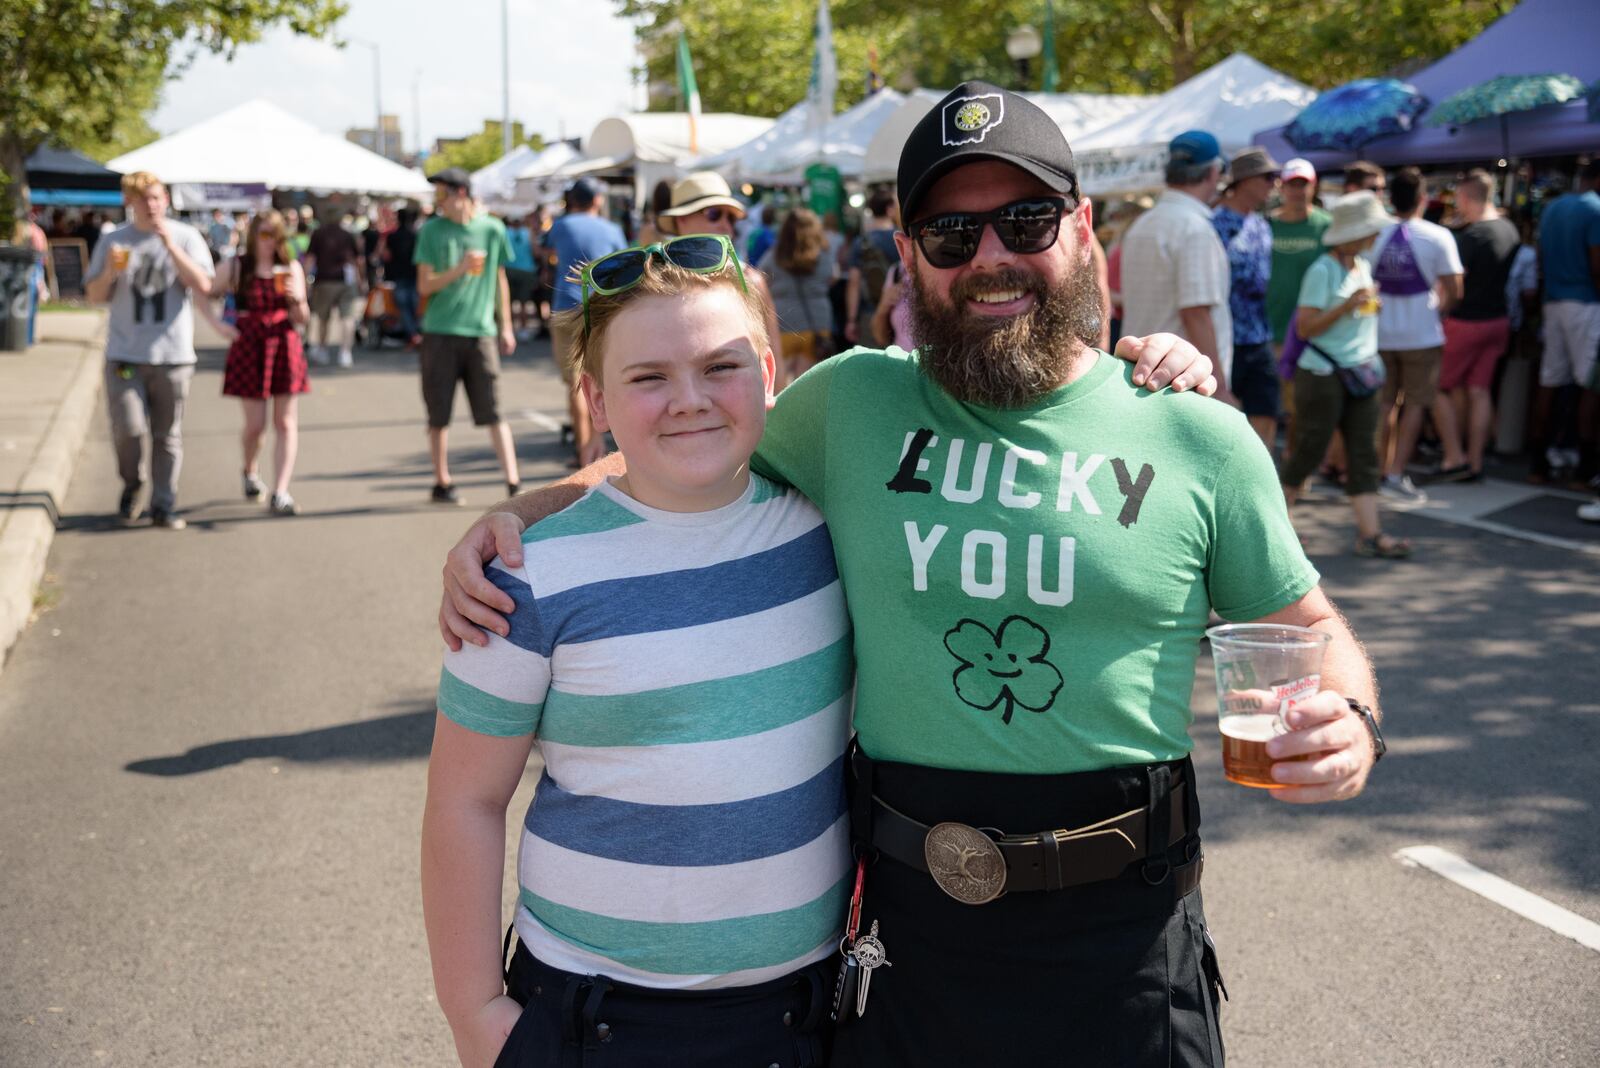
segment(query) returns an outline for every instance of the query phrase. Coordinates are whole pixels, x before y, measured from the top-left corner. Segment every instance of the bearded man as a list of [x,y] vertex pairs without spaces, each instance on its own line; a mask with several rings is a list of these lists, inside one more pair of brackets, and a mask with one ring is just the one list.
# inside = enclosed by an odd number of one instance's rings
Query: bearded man
[[[1330,634],[1320,692],[1288,708],[1288,731],[1270,743],[1278,800],[1313,803],[1358,794],[1381,748],[1370,709],[1376,694],[1370,666],[1297,545],[1268,455],[1240,412],[1196,395],[1133,389],[1166,379],[1096,351],[1100,303],[1091,260],[1092,218],[1061,130],[1035,105],[987,83],[957,87],[912,132],[899,163],[900,261],[911,284],[918,352],[857,350],[816,366],[780,396],[755,459],[756,470],[802,489],[826,515],[853,620],[857,675],[850,817],[861,863],[842,972],[833,1065],[1220,1064],[1219,973],[1201,907],[1199,817],[1188,729],[1196,657],[1210,609],[1232,619],[1311,625]],[[520,520],[491,514],[452,551],[440,624],[448,643],[485,641],[473,620],[504,635],[508,598],[480,578],[483,558],[516,551]],[[558,490],[507,505],[528,520],[561,505]]]

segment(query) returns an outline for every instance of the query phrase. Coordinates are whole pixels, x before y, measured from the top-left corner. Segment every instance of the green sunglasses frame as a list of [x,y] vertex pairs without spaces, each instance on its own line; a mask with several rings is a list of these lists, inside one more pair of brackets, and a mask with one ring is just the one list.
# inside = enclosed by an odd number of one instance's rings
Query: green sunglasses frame
[[[584,265],[580,273],[581,293],[584,312],[584,325],[586,334],[590,324],[589,306],[591,294],[607,296],[623,292],[636,286],[642,281],[649,261],[658,258],[681,269],[700,274],[714,274],[726,270],[731,259],[741,288],[748,293],[748,284],[732,242],[726,236],[706,234],[680,235],[666,241],[644,246],[635,246],[605,255]],[[709,240],[719,243],[724,254],[716,265],[706,267],[690,267],[676,262],[669,253],[670,247],[684,240]],[[596,267],[620,257],[643,254],[643,265],[637,278],[624,285],[613,287],[600,286],[594,279],[593,272]]]

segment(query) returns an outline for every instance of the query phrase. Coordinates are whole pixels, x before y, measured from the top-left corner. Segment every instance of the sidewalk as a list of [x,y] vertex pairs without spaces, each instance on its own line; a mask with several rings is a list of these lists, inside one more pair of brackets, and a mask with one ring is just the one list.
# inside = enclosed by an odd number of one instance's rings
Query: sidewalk
[[0,671],[14,642],[28,623],[56,527],[60,504],[66,493],[92,419],[99,407],[105,316],[103,311],[42,313],[37,322],[37,344],[22,353],[0,353]]

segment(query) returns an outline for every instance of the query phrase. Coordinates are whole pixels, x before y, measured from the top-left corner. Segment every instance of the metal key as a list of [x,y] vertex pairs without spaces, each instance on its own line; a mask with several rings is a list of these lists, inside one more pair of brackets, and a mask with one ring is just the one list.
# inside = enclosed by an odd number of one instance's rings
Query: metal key
[[852,951],[845,951],[836,982],[832,1006],[831,1019],[836,1023],[844,1023],[850,1018],[849,1014],[858,997],[860,980],[862,973],[858,959]]
[[859,965],[860,973],[859,985],[856,997],[856,1014],[857,1018],[863,1017],[873,971],[880,966],[892,966],[892,962],[887,959],[885,947],[878,937],[879,926],[878,921],[874,920],[868,934],[858,939],[852,948],[851,955]]

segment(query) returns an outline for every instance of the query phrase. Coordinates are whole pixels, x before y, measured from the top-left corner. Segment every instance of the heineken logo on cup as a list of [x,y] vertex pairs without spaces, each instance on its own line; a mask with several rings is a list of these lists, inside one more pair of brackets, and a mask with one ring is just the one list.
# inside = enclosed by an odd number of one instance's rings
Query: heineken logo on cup
[[1004,104],[1000,93],[958,98],[945,103],[943,113],[943,142],[945,146],[981,143],[989,132],[1001,124],[1004,118]]

